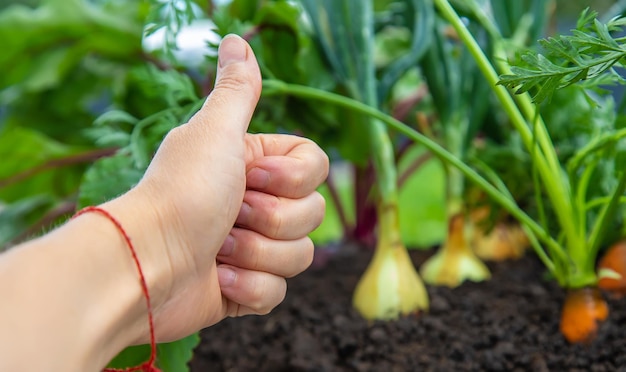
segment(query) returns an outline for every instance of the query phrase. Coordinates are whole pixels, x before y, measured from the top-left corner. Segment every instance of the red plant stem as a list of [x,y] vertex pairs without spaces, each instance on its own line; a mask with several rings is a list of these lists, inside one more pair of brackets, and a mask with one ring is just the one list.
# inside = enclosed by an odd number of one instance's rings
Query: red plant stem
[[206,97],[211,93],[214,88],[215,74],[212,70],[209,70],[206,77],[202,83],[201,86],[202,94],[205,98]]
[[398,188],[401,188],[402,186],[411,175],[429,160],[432,158],[432,154],[429,152],[425,152],[412,162],[407,169],[403,171],[401,175],[398,178]]
[[207,7],[207,15],[209,19],[213,19],[212,18],[216,9],[216,7],[213,1],[212,0],[208,0]]
[[404,142],[398,145],[398,149],[395,154],[396,160],[396,165],[399,163],[406,154],[411,147],[415,145],[414,141],[406,140]]
[[332,200],[338,215],[343,231],[343,236],[346,237],[348,236],[350,229],[350,224],[348,221],[343,203],[341,201],[336,185],[334,181],[334,177],[332,176],[332,172],[330,172],[326,180],[326,184],[328,188],[331,199]]
[[76,164],[94,161],[103,157],[111,156],[117,152],[118,148],[106,148],[102,149],[98,149],[68,156],[63,158],[55,159],[50,160],[44,163],[23,171],[16,174],[0,180],[0,188],[3,188],[33,176],[44,171]]
[[149,53],[145,52],[141,52],[140,56],[143,60],[152,64],[160,70],[162,71],[166,71],[174,69],[175,68],[171,65],[159,59],[153,55]]
[[402,100],[397,103],[392,109],[391,113],[394,118],[400,121],[404,121],[413,108],[424,99],[428,92],[426,87],[423,83],[414,93]]
[[246,42],[248,42],[255,36],[260,33],[265,26],[265,25],[260,24],[262,25],[257,25],[251,28],[251,29],[241,36]]
[[72,218],[76,218],[84,214],[92,212],[100,214],[109,219],[121,234],[123,237],[130,251],[138,272],[141,286],[146,302],[148,314],[151,354],[149,360],[139,366],[123,369],[105,368],[104,372],[124,371],[129,372],[133,371],[156,372],[161,372],[154,364],[156,360],[156,340],[155,336],[153,315],[150,297],[148,288],[142,268],[131,239],[119,221],[107,211],[97,206],[89,206],[77,212]]
[[377,208],[370,198],[370,194],[375,181],[374,168],[370,162],[366,167],[355,167],[354,179],[355,211],[355,224],[352,232],[350,238],[358,242],[369,246],[373,246],[375,242],[374,229],[377,223]]

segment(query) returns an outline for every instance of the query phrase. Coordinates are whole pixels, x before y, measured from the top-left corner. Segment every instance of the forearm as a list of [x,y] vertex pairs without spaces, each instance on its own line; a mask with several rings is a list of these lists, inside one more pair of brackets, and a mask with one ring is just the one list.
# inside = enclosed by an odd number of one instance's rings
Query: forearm
[[[102,216],[95,213],[87,213],[42,237],[15,248],[0,257],[0,330],[0,370],[39,371],[47,370],[64,371],[83,371],[96,370],[102,367],[123,348],[132,343],[138,342],[147,332],[146,304],[139,283],[137,271],[125,241],[112,223]],[[122,213],[120,219],[128,221],[131,236],[139,234],[132,221],[132,207],[128,215],[113,207],[117,213]],[[135,244],[143,244],[143,237],[137,237]]]

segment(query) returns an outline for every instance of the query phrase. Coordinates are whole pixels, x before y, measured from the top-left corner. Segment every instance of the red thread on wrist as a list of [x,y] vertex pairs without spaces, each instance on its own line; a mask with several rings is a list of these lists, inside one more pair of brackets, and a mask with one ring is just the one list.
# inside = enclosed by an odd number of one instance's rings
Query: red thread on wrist
[[100,207],[92,206],[88,206],[76,213],[72,218],[75,218],[86,213],[93,212],[101,214],[111,221],[117,229],[122,235],[131,253],[138,272],[141,286],[146,302],[148,312],[148,316],[150,336],[150,342],[151,354],[149,360],[138,366],[124,369],[106,368],[102,372],[117,372],[121,371],[128,372],[161,372],[154,364],[156,360],[156,354],[157,352],[152,309],[150,297],[144,274],[133,244],[130,237],[119,221],[108,212]]

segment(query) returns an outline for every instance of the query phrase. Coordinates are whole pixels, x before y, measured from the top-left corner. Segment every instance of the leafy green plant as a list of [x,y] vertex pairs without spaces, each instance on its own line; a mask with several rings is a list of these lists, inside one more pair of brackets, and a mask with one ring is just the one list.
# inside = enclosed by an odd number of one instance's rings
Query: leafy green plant
[[618,83],[624,83],[624,80],[614,68],[622,66],[622,61],[626,55],[626,50],[623,45],[626,37],[613,37],[611,33],[619,32],[626,23],[626,18],[614,18],[606,23],[601,23],[597,18],[598,14],[587,8],[579,17],[576,28],[572,31],[572,35],[562,35],[540,40],[540,45],[543,50],[543,54],[529,52],[522,55],[523,65],[511,67],[511,74],[506,74],[500,77],[500,84],[515,89],[517,94],[533,91],[532,98],[535,103],[540,104],[551,99],[556,90],[580,82],[583,87],[597,90],[600,86]]
[[[546,243],[554,257],[560,258],[569,256],[568,261],[572,260],[581,267],[573,267],[569,262],[561,262],[549,266],[557,279],[562,285],[576,287],[594,284],[597,279],[594,270],[594,258],[603,238],[602,231],[606,226],[623,190],[623,176],[619,177],[613,188],[613,195],[602,203],[603,211],[592,227],[588,239],[583,238],[588,233],[586,220],[589,209],[585,200],[589,180],[584,178],[592,175],[600,159],[587,158],[597,151],[616,151],[609,145],[623,137],[624,133],[619,130],[597,134],[595,140],[585,146],[571,159],[566,168],[569,172],[569,177],[562,177],[563,166],[561,167],[545,125],[538,114],[537,109],[533,108],[526,96],[519,96],[519,105],[528,118],[524,119],[509,93],[495,85],[499,81],[496,72],[453,10],[444,1],[438,1],[438,5],[443,9],[463,40],[476,58],[487,78],[495,84],[493,88],[507,111],[515,128],[520,132],[531,156],[549,200],[559,207],[555,210],[568,250],[567,254],[559,244]],[[577,177],[583,166],[585,177]],[[591,163],[583,162],[586,157]],[[543,240],[550,240],[537,234]]]

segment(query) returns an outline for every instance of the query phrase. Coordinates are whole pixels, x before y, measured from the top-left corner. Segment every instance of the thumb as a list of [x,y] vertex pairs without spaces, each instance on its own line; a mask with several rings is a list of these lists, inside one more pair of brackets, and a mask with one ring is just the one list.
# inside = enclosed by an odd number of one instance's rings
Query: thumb
[[261,92],[261,77],[259,67],[253,52],[247,42],[237,35],[229,34],[221,41],[218,51],[218,65],[215,86],[201,109],[189,122],[192,126],[201,126],[203,131],[207,130],[213,133],[219,133],[231,138],[230,135],[236,135],[243,136],[247,129]]

